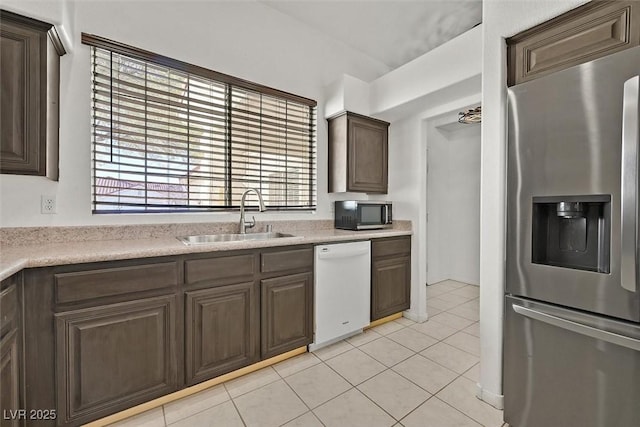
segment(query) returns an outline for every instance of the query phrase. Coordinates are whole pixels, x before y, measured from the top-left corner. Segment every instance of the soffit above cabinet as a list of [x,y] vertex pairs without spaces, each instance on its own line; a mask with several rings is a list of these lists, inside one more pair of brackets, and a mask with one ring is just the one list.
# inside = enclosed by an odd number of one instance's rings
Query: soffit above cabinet
[[338,1],[315,0],[300,2],[263,0],[264,4],[298,20],[320,32],[351,47],[385,64],[391,69],[397,68],[467,31],[482,22],[482,1],[476,0],[390,1]]

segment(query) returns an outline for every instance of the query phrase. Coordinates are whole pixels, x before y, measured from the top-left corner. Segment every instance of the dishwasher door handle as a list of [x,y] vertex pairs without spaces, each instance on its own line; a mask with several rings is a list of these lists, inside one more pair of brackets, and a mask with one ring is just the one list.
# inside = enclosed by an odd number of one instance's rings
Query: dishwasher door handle
[[353,257],[370,254],[368,253],[370,252],[369,248],[356,250],[333,250],[326,248],[322,248],[317,255],[319,259],[331,259],[342,258],[340,259]]

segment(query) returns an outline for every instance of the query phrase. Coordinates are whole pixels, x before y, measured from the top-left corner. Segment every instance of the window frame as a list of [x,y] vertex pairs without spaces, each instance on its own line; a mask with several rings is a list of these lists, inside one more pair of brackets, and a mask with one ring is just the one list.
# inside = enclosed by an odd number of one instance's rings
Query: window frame
[[[317,207],[317,101],[212,70],[138,48],[88,33],[81,33],[81,40],[82,44],[101,49],[138,60],[155,64],[227,85],[231,88],[245,89],[252,92],[300,104],[309,108],[309,164],[309,204],[304,206],[271,206],[268,210],[287,211],[291,212],[300,211],[315,211]],[[228,212],[237,211],[240,207],[234,206],[232,197],[228,200],[229,204],[220,207],[212,206],[199,206],[195,205],[191,207],[180,206],[176,208],[154,208],[154,204],[141,204],[137,207],[129,209],[121,205],[115,209],[96,209],[100,204],[96,191],[96,168],[94,159],[92,163],[92,213],[96,214],[143,213],[174,213],[197,212]],[[230,183],[233,170],[229,169],[226,173],[230,174],[225,179],[224,193],[231,193]],[[225,140],[226,149],[231,152],[233,144],[230,131]],[[92,148],[95,143],[95,137],[92,131]],[[231,108],[229,103],[225,108]],[[230,110],[227,114],[231,115]]]

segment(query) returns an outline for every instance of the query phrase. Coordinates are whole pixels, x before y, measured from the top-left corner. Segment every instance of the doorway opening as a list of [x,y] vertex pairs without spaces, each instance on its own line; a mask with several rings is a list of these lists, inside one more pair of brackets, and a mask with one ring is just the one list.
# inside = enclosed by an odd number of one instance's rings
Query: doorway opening
[[437,287],[429,293],[429,286],[438,284],[443,289],[453,290],[466,284],[478,286],[480,266],[480,198],[481,128],[479,123],[467,124],[458,123],[458,110],[429,119],[427,123],[427,186],[426,192],[427,210],[426,250],[428,297],[427,303],[428,311],[432,316],[438,308],[445,309],[445,306],[437,307],[437,294],[430,298],[428,294],[434,294]]

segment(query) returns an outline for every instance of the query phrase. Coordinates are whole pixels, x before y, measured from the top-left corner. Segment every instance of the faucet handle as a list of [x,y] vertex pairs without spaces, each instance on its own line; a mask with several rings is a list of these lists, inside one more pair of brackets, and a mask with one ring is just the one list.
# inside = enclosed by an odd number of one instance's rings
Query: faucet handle
[[252,216],[252,221],[250,222],[245,222],[245,230],[248,229],[255,227],[256,223],[255,216]]

